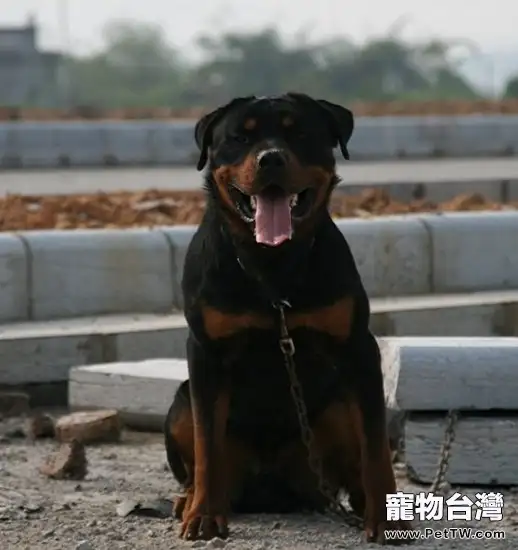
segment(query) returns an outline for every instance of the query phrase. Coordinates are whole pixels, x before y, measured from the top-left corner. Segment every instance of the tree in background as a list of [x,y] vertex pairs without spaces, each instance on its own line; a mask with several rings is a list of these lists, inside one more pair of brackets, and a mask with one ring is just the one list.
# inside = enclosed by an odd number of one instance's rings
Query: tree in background
[[160,26],[143,23],[113,22],[106,26],[104,33],[105,46],[103,50],[89,57],[71,59],[70,65],[70,75],[73,87],[72,93],[76,104],[87,104],[102,107],[122,107],[170,105],[178,101],[179,90],[185,71],[178,52],[166,40]]
[[518,75],[511,78],[510,78],[506,85],[504,95],[505,98],[514,99],[518,99]]
[[93,56],[70,59],[70,76],[73,83],[73,99],[75,103],[103,107],[167,106],[172,107],[212,106],[236,95],[264,95],[296,90],[342,102],[355,100],[378,101],[401,99],[474,99],[478,94],[458,70],[450,55],[451,45],[437,40],[422,44],[408,44],[394,32],[361,45],[339,38],[320,43],[312,43],[301,37],[291,43],[282,38],[275,29],[269,28],[253,33],[230,32],[219,36],[202,36],[198,40],[204,59],[197,65],[187,63],[176,49],[168,43],[160,27],[142,23],[114,22],[105,27],[105,47]]

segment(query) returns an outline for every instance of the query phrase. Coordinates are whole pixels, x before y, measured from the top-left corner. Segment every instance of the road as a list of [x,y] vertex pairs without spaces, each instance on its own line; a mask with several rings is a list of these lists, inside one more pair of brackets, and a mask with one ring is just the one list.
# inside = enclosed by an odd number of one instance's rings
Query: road
[[[98,191],[137,190],[150,188],[177,189],[199,189],[201,185],[201,175],[192,167],[181,167],[177,168],[124,168],[102,169],[77,169],[65,170],[0,172],[0,196],[7,193],[40,194],[90,193]],[[373,162],[353,162],[338,165],[338,172],[345,184],[363,185],[401,183],[428,183],[506,180],[518,179],[518,157],[511,158],[424,160]]]

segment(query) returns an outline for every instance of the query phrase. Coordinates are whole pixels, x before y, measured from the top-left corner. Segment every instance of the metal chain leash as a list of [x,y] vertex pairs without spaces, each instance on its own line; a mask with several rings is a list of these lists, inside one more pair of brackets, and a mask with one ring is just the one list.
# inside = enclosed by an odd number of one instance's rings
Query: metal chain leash
[[[301,432],[301,439],[308,452],[308,462],[311,470],[317,476],[320,493],[324,496],[328,503],[327,511],[343,520],[347,524],[353,527],[361,527],[363,520],[352,512],[348,511],[334,494],[332,488],[325,478],[323,471],[322,458],[315,448],[314,433],[310,426],[302,388],[296,372],[296,367],[294,359],[295,349],[294,343],[288,332],[285,316],[285,307],[289,307],[289,303],[285,301],[274,305],[279,313],[280,338],[279,342],[284,358],[286,367],[290,382],[290,390],[295,406]],[[446,418],[446,427],[436,474],[429,491],[434,494],[442,489],[450,462],[452,445],[455,438],[455,430],[458,419],[457,411],[450,410]]]
[[331,487],[325,478],[323,471],[322,458],[315,448],[315,440],[313,431],[310,426],[302,388],[296,372],[296,366],[294,360],[295,349],[293,341],[289,335],[286,323],[284,309],[288,304],[284,302],[275,306],[279,310],[280,324],[280,347],[285,359],[285,364],[290,381],[290,390],[295,406],[301,432],[301,439],[308,453],[308,461],[310,468],[317,478],[319,490],[328,502],[328,512],[338,517],[351,527],[361,527],[362,519],[346,509],[344,505],[335,496]]
[[452,445],[455,439],[455,431],[458,420],[458,412],[454,410],[450,410],[446,417],[446,427],[440,453],[439,461],[435,477],[430,485],[429,492],[434,493],[442,492],[445,484],[445,479],[450,462]]

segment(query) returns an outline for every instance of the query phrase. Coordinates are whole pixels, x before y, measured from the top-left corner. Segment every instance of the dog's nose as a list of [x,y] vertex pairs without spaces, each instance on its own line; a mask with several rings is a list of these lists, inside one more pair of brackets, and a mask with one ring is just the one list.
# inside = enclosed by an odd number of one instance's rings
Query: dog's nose
[[281,150],[277,149],[270,149],[261,152],[257,158],[257,164],[259,168],[264,169],[279,169],[284,168],[287,164],[287,159]]

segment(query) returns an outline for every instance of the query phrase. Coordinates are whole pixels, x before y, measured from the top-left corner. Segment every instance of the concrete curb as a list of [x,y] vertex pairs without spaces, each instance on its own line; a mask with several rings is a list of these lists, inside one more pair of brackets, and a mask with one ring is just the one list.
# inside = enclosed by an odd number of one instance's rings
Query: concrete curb
[[[194,164],[197,152],[193,137],[195,120],[181,121],[110,121],[6,122],[0,123],[0,166],[7,168],[44,168],[71,166],[100,166],[171,165]],[[515,154],[518,148],[518,115],[473,115],[459,117],[449,116],[357,117],[355,132],[351,140],[350,149],[352,157],[358,159],[391,159],[410,158],[504,156]]]
[[[66,381],[71,366],[172,357],[185,358],[186,323],[182,313],[169,315],[141,314],[109,315],[98,317],[17,323],[0,326],[0,385],[17,386],[31,384],[51,384]],[[518,335],[518,291],[507,293],[482,293],[478,295],[423,297],[409,297],[389,300],[373,299],[371,325],[376,336],[425,336],[432,334],[439,336],[465,336]]]
[[[196,226],[176,226],[151,229],[122,229],[33,231],[0,234],[0,322],[55,319],[60,318],[133,312],[160,313],[182,308],[181,279],[186,250]],[[487,290],[518,289],[518,247],[515,242],[518,231],[518,211],[463,213],[395,216],[366,219],[339,219],[336,223],[349,242],[370,297],[405,296]]]

